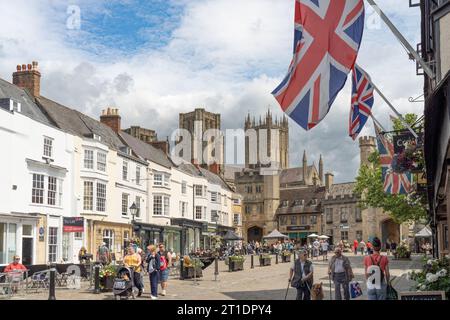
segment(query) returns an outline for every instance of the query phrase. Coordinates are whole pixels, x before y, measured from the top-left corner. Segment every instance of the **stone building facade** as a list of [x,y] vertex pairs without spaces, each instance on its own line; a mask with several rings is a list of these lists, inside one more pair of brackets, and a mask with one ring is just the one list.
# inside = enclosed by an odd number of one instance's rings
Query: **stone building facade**
[[[284,115],[282,119],[275,118],[274,120],[270,111],[268,111],[263,120],[260,118],[257,123],[254,117],[252,121],[249,113],[245,120],[245,130],[247,134],[250,130],[254,130],[255,135],[246,134],[245,145],[245,167],[253,169],[266,166],[270,166],[261,156],[267,155],[267,157],[278,164],[278,169],[285,169],[289,167],[289,131],[288,120]],[[262,150],[264,142],[266,143],[265,150]],[[278,139],[272,142],[272,138]],[[271,153],[275,151],[275,155]]]
[[[209,170],[217,174],[223,175],[224,169],[224,145],[223,136],[207,137],[204,133],[210,129],[216,129],[219,134],[221,127],[221,115],[219,114],[209,112],[202,108],[198,108],[191,112],[179,114],[179,129],[185,129],[191,134],[191,155],[190,159],[193,164],[197,164],[204,168]],[[186,155],[179,155],[186,160]],[[179,144],[181,141],[177,141]]]

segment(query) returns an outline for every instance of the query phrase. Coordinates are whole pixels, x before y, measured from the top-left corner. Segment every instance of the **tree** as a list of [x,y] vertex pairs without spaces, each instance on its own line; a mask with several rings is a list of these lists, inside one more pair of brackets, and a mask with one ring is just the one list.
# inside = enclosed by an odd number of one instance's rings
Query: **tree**
[[[427,213],[422,196],[413,191],[406,195],[395,195],[385,193],[383,188],[382,171],[380,161],[379,153],[376,151],[369,156],[369,165],[362,165],[359,171],[359,175],[356,179],[356,186],[354,191],[361,199],[360,205],[362,208],[373,207],[377,207],[381,208],[386,212],[398,223],[409,221],[418,221],[427,218]],[[416,114],[410,113],[404,116],[405,121],[410,125],[415,124],[418,118]],[[403,130],[406,128],[399,119],[394,119],[394,130]]]
[[380,162],[379,153],[374,151],[369,157],[369,165],[364,165],[360,168],[358,177],[356,179],[356,185],[354,190],[355,194],[361,198],[360,205],[362,209],[369,207],[381,208],[391,216],[395,222],[400,223],[411,221],[418,221],[426,218],[427,216],[425,207],[422,201],[422,197],[414,192],[407,195],[395,195],[385,193],[383,188],[382,173]]

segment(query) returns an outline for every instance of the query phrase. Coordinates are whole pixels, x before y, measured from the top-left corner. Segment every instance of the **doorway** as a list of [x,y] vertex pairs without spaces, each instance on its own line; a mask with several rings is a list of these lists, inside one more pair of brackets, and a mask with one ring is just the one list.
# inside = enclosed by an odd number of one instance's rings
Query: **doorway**
[[33,257],[33,238],[29,238],[23,237],[22,240],[22,264],[28,266],[28,265],[32,265]]
[[262,238],[262,228],[255,226],[250,228],[249,228],[247,232],[248,237],[248,242],[255,241],[261,242]]

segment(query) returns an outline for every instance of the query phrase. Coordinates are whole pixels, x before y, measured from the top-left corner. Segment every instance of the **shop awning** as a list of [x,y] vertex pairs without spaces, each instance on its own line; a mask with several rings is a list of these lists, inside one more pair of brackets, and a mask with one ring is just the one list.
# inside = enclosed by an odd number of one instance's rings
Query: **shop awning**
[[230,241],[234,241],[243,240],[243,238],[238,236],[233,232],[229,230],[223,237],[223,240]]
[[415,237],[430,237],[432,236],[432,232],[431,231],[428,227],[425,227],[417,233],[416,232]]

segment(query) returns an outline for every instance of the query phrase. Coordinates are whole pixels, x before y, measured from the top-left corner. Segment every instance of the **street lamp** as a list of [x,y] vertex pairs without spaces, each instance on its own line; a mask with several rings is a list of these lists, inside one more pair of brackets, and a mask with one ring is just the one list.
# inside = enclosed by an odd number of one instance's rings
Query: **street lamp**
[[134,202],[133,203],[129,209],[132,217],[132,224],[134,224],[135,217],[138,211],[138,208]]

